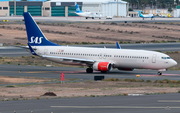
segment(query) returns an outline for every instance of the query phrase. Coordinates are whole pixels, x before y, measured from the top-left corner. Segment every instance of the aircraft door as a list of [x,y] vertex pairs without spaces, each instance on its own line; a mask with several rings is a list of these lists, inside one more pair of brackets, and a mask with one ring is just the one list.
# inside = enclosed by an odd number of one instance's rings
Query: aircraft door
[[152,57],[152,63],[156,63],[156,55],[155,53]]
[[47,55],[48,54],[48,50],[46,48],[44,51],[44,55]]

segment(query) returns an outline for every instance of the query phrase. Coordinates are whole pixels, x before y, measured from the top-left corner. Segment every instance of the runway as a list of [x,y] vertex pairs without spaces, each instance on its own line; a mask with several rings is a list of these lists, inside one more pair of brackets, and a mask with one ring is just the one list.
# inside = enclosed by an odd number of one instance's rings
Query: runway
[[[100,19],[94,18],[96,19],[86,19],[83,17],[35,17],[37,16],[33,17],[36,21],[43,22],[54,23],[58,22],[67,23],[71,22],[76,23],[101,23],[106,22],[106,23],[110,22],[123,23],[126,21],[127,23],[138,22],[180,22],[180,19],[178,18],[156,18],[152,20],[149,18],[144,19],[144,21],[142,18],[136,17],[132,17],[134,18],[130,17],[120,18],[121,17],[117,18],[109,19],[104,18],[104,17]],[[13,23],[13,21],[16,23],[20,23],[21,20],[21,24],[23,19],[24,19],[23,16],[18,16],[20,17],[0,17],[0,23]],[[3,20],[9,20],[9,22],[3,22]]]
[[[165,79],[174,80],[180,80],[180,71],[169,71],[163,72],[163,74],[161,76],[157,75],[157,70],[141,70],[127,71],[113,70],[110,72],[103,74],[105,73],[101,73],[98,71],[93,72],[95,73],[87,73],[85,72],[86,68],[65,67],[46,67],[34,66],[8,65],[0,65],[0,75],[7,76],[16,76],[31,77],[50,78],[60,78],[60,74],[63,73],[65,74],[65,78],[67,79],[71,79],[86,80],[94,80],[94,76],[105,76],[105,78],[118,78],[122,79],[127,78],[131,79],[133,78],[137,79],[136,75],[140,75],[139,79],[149,80],[148,79],[155,81],[153,80],[161,80]],[[19,72],[20,70],[20,74]]]
[[[132,49],[143,50],[141,49],[146,50],[159,50],[163,52],[170,51],[180,51],[180,43],[150,43],[148,44],[120,44],[121,48],[124,49]],[[0,47],[0,57],[6,57],[4,56],[11,57],[26,56],[30,56],[31,54],[25,49],[17,47],[6,46],[4,47]],[[95,44],[93,45],[70,45],[68,46],[84,47],[103,48],[105,47],[108,48],[116,48],[116,44]]]
[[13,113],[14,111],[17,113],[47,113],[57,113],[61,112],[66,113],[146,113],[153,113],[151,112],[158,113],[179,113],[180,107],[179,98],[180,94],[178,93],[176,94],[159,94],[153,95],[133,96],[120,96],[100,97],[84,97],[70,98],[50,99],[37,100],[15,101],[0,101],[0,113]]

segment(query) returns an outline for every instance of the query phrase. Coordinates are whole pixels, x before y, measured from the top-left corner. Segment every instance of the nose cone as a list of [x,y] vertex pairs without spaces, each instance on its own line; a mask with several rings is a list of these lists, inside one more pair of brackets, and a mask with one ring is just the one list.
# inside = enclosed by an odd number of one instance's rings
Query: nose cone
[[172,59],[171,64],[170,63],[171,67],[177,65],[177,62],[176,61]]

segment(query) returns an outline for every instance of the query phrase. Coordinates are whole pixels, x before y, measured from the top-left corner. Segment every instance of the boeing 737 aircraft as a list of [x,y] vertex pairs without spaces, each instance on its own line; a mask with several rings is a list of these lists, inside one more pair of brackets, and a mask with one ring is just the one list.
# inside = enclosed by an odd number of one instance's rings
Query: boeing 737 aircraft
[[151,18],[151,21],[153,17],[154,18],[156,17],[152,14],[149,14],[145,15],[141,14],[141,11],[139,11],[139,16],[144,19],[143,20],[145,19],[143,18]]
[[75,13],[80,16],[87,18],[86,19],[90,18],[95,19],[93,18],[97,18],[101,19],[102,15],[100,13],[86,12],[81,11],[78,4],[76,4],[76,12]]
[[71,65],[75,65],[88,66],[86,70],[87,73],[93,73],[93,70],[104,72],[110,71],[115,68],[119,69],[120,70],[124,70],[131,71],[135,69],[148,69],[159,70],[158,73],[160,75],[163,73],[160,71],[166,71],[166,69],[171,67],[177,65],[177,62],[172,59],[167,55],[159,52],[142,50],[122,49],[121,48],[117,42],[117,49],[99,48],[76,47],[62,46],[61,46],[49,41],[44,35],[34,20],[28,12],[24,12],[24,18],[26,29],[28,40],[28,45],[30,50],[33,55],[36,55],[45,59],[53,61],[59,63]]

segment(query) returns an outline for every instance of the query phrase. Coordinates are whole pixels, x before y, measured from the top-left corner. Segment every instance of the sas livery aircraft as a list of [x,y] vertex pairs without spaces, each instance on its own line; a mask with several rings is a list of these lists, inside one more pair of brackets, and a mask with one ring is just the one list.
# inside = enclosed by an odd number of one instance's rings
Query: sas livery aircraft
[[97,18],[101,19],[102,15],[99,13],[89,12],[85,12],[81,11],[78,4],[76,4],[76,12],[75,13],[80,16],[87,18],[86,19],[90,18],[95,19],[93,18]]
[[28,45],[30,50],[33,55],[36,55],[42,58],[53,61],[59,63],[71,65],[75,65],[88,66],[86,70],[87,73],[93,73],[93,70],[100,71],[103,73],[109,71],[110,71],[115,68],[119,69],[120,70],[124,70],[131,71],[135,69],[150,69],[159,70],[158,73],[160,75],[163,73],[160,71],[166,71],[166,69],[171,67],[177,65],[177,62],[170,58],[168,55],[161,53],[153,51],[139,50],[125,49],[121,49],[121,48],[117,42],[117,49],[99,48],[76,47],[62,46],[61,46],[49,41],[44,35],[34,20],[28,12],[24,12],[24,19],[27,33],[28,41]]
[[141,14],[141,11],[139,11],[139,16],[144,19],[143,20],[145,19],[143,18],[151,18],[151,21],[153,17],[154,18],[156,17],[152,14],[149,14],[145,15]]

